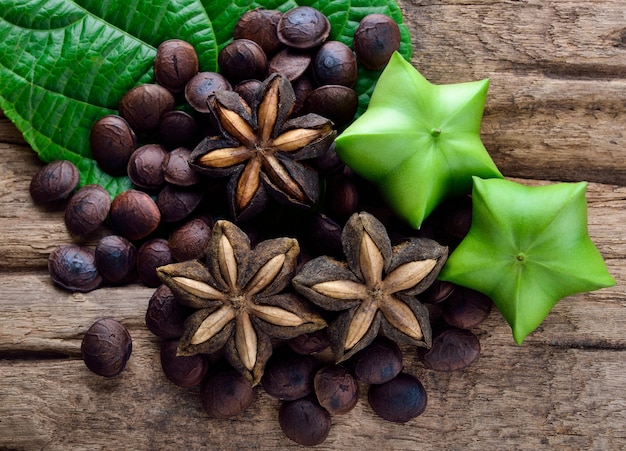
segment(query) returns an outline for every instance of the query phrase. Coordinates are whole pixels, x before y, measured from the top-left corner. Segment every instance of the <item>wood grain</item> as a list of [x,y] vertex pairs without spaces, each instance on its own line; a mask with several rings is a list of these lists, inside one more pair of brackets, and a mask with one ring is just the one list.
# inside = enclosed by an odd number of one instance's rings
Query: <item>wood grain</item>
[[[490,449],[609,450],[626,448],[626,337],[626,227],[626,112],[626,3],[616,0],[432,0],[400,0],[400,4],[413,37],[413,64],[433,83],[453,83],[489,77],[491,81],[482,129],[485,145],[506,177],[528,184],[588,180],[589,231],[617,282],[615,287],[569,297],[559,303],[541,326],[519,347],[514,344],[509,328],[496,310],[475,330],[483,347],[480,359],[465,371],[448,374],[425,370],[411,350],[405,349],[405,370],[419,376],[428,391],[429,405],[424,415],[403,425],[381,421],[367,405],[367,387],[362,384],[358,406],[347,415],[334,417],[330,436],[318,449],[479,450]],[[79,241],[65,231],[62,208],[34,206],[28,193],[30,178],[42,165],[10,121],[0,112],[0,389],[0,450],[132,449],[147,450],[192,449],[301,449],[282,435],[276,418],[279,402],[258,389],[254,404],[240,417],[230,420],[208,420],[200,405],[197,390],[179,388],[166,381],[160,369],[157,339],[146,329],[143,316],[153,290],[134,284],[123,287],[104,287],[89,293],[69,293],[52,285],[46,270],[48,253],[59,244]],[[133,337],[133,353],[126,370],[117,379],[103,379],[89,372],[80,359],[80,339],[89,326],[100,317],[114,317],[126,324]],[[93,246],[97,235],[83,242]]]

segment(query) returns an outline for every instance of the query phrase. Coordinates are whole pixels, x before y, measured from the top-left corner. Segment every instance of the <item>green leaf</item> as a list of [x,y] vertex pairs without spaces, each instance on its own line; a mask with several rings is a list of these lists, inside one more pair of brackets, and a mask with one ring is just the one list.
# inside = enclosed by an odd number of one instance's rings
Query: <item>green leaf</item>
[[[178,38],[188,41],[195,47],[200,59],[200,70],[217,71],[217,55],[220,49],[230,41],[236,21],[247,10],[257,7],[284,11],[299,5],[314,6],[328,16],[332,26],[331,38],[349,44],[360,19],[369,13],[385,13],[401,24],[403,20],[398,5],[392,0],[372,0],[294,1],[266,0],[258,2],[227,0],[151,0],[141,1],[111,0],[0,0],[0,107],[22,133],[25,139],[45,162],[64,158],[76,164],[81,174],[80,186],[94,182],[101,185],[114,195],[131,187],[127,177],[112,177],[99,169],[89,151],[89,132],[93,123],[105,114],[117,113],[117,105],[124,93],[134,86],[153,81],[152,62],[158,46],[165,39]],[[379,73],[361,70],[356,88],[360,102],[359,111],[365,109]],[[400,51],[405,58],[411,59],[410,35],[406,26],[400,25],[402,40]]]
[[480,128],[489,80],[443,85],[431,84],[408,62],[396,53],[392,57],[379,79],[367,110],[335,140],[336,148],[342,160],[360,175],[378,185],[390,206],[414,228],[419,228],[424,220],[445,198],[471,192],[473,175],[489,178],[502,176],[487,152],[480,138]]
[[586,183],[563,183],[531,187],[500,179],[484,180],[474,177],[472,224],[468,234],[450,256],[439,278],[480,291],[492,299],[512,328],[515,341],[520,345],[528,334],[537,328],[559,300],[570,295],[611,286],[616,283],[607,270],[603,258],[589,237],[587,225]]

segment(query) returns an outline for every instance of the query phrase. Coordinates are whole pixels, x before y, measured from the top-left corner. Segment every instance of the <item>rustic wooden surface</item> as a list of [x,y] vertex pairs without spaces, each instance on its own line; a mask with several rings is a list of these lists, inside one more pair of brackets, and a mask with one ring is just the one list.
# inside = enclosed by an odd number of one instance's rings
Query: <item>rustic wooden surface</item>
[[[449,374],[426,371],[412,354],[406,355],[406,370],[420,376],[429,394],[429,407],[422,416],[401,426],[377,418],[367,404],[364,389],[357,407],[350,414],[334,417],[330,436],[318,449],[534,449],[626,449],[626,337],[626,268],[626,135],[626,2],[619,0],[525,0],[495,1],[462,0],[435,1],[404,0],[400,3],[413,36],[415,66],[434,83],[449,83],[489,77],[491,82],[483,126],[484,143],[505,175],[530,183],[588,180],[589,231],[617,282],[615,287],[567,298],[558,304],[543,324],[520,348],[513,343],[510,331],[496,310],[477,330],[483,351],[479,361],[465,371]],[[161,375],[156,339],[144,328],[145,307],[153,290],[136,285],[120,288],[103,288],[87,294],[70,294],[53,286],[46,272],[47,255],[56,245],[73,241],[64,229],[61,212],[33,206],[28,194],[29,179],[41,164],[10,122],[0,113],[0,439],[0,449],[234,449],[294,449],[299,447],[284,437],[277,423],[278,402],[259,390],[254,405],[237,419],[217,421],[206,418],[194,391],[174,387]],[[133,337],[133,353],[125,372],[109,381],[90,374],[80,359],[80,340],[92,321],[105,316],[115,317],[128,326]]]

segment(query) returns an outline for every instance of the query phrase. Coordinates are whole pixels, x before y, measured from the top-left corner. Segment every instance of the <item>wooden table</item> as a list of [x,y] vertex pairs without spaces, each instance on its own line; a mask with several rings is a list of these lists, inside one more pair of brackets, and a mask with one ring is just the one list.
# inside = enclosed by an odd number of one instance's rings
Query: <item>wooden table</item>
[[[383,421],[370,410],[363,389],[357,407],[347,415],[334,417],[330,436],[318,449],[624,449],[626,445],[626,302],[624,258],[626,251],[626,2],[615,0],[446,0],[401,0],[401,5],[413,37],[415,66],[433,83],[450,83],[490,77],[491,83],[483,125],[484,143],[505,175],[529,183],[588,180],[589,231],[617,282],[615,287],[564,299],[521,347],[516,346],[501,315],[495,309],[487,321],[475,330],[481,341],[482,356],[470,369],[450,374],[426,371],[411,352],[405,357],[406,370],[420,377],[429,393],[429,406],[423,415],[403,426]],[[9,120],[0,115],[0,408],[0,449],[291,449],[299,447],[282,435],[277,420],[278,402],[259,390],[254,403],[241,417],[231,420],[209,420],[203,412],[195,392],[168,384],[160,369],[157,341],[144,326],[146,304],[153,290],[136,285],[72,295],[53,286],[46,271],[47,255],[57,245],[74,241],[65,230],[61,212],[33,206],[28,193],[29,179],[41,164]],[[127,324],[134,339],[133,353],[126,370],[118,377],[107,381],[90,373],[80,359],[80,340],[91,322],[109,315]]]

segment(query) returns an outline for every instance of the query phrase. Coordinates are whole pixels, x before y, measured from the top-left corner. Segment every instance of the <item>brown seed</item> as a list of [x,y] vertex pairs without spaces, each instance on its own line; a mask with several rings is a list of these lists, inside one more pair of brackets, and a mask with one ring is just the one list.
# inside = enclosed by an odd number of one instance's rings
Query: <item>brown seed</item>
[[178,110],[174,110],[164,114],[159,125],[159,134],[162,142],[167,148],[171,149],[179,147],[194,147],[200,139],[198,125],[194,117],[184,111]]
[[167,112],[173,110],[175,103],[173,95],[165,88],[156,84],[143,84],[129,90],[122,98],[119,104],[119,113],[130,125],[133,129],[143,131],[155,129],[159,124],[161,117]]
[[405,373],[401,373],[393,379],[383,384],[377,385],[371,385],[368,394],[368,402],[377,415],[386,420],[399,423],[405,423],[423,413],[427,406],[427,395],[423,386],[419,380],[413,376]]
[[203,383],[200,395],[200,399],[203,406],[209,417],[221,419],[230,418],[239,415],[244,412],[254,399],[254,391],[252,386],[248,380],[236,370],[229,369],[227,370],[220,370],[208,376]]
[[255,42],[248,39],[236,39],[227,44],[220,52],[218,56],[218,64],[223,75],[233,83],[237,83],[243,80],[250,79],[264,79],[267,71],[267,58],[262,48]]
[[342,85],[352,88],[356,82],[357,76],[357,61],[351,49],[346,45],[338,41],[326,41],[318,50],[312,62],[313,73],[316,80],[320,85]]
[[307,113],[316,113],[331,120],[337,125],[343,125],[347,124],[353,119],[358,107],[358,96],[353,89],[339,85],[325,85],[317,88],[311,92],[304,104],[303,111]]
[[293,400],[301,398],[313,392],[313,380],[317,365],[316,359],[309,355],[304,355],[298,354],[290,350],[282,350],[272,356],[267,363],[261,382],[264,389],[271,396],[285,400]]
[[316,47],[322,44],[329,36],[331,29],[329,20],[319,11],[311,7],[305,6],[298,6],[284,13],[277,26],[278,39],[287,46],[302,49],[307,49]]
[[155,238],[144,243],[139,249],[137,253],[137,270],[140,278],[144,284],[149,287],[158,287],[161,283],[156,270],[157,268],[174,262],[167,240],[160,238]]
[[294,338],[287,341],[287,343],[294,352],[305,355],[318,353],[328,348],[330,343],[326,328],[314,332],[302,334]]
[[195,50],[191,44],[185,41],[178,39],[170,39],[161,43],[157,49],[154,62],[154,75],[157,82],[172,92],[181,92],[189,80],[198,73],[198,57]]
[[165,181],[174,185],[181,186],[191,186],[200,182],[200,177],[199,173],[193,170],[188,163],[191,150],[183,147],[179,147],[166,154],[163,160],[162,170]]
[[116,376],[123,371],[130,356],[132,351],[132,340],[128,331],[122,324],[115,320],[110,318],[105,318],[99,320],[92,324],[83,337],[81,345],[81,351],[83,360],[88,369],[101,376],[108,377],[112,377]]
[[333,256],[339,258],[343,258],[343,245],[341,240],[342,228],[338,223],[326,215],[320,213],[315,215],[310,223],[310,235],[312,239],[312,245],[320,254]]
[[52,281],[56,284],[70,291],[87,292],[95,289],[102,283],[102,278],[96,267],[95,260],[94,251],[89,248],[76,245],[61,245],[51,252],[48,259],[48,268]]
[[72,193],[79,183],[79,174],[78,170],[74,164],[65,160],[58,160],[47,164],[37,171],[31,180],[30,185],[30,194],[34,202],[40,204],[54,203],[65,199]]
[[148,190],[156,190],[164,184],[165,180],[163,172],[163,163],[167,153],[166,149],[157,144],[147,144],[140,147],[134,151],[129,160],[127,168],[128,175],[131,181],[138,187]]
[[339,415],[344,414],[353,409],[357,402],[358,398],[358,385],[355,379],[349,371],[343,365],[329,365],[317,371],[314,378],[314,390],[319,403],[323,407],[332,415]]
[[141,191],[131,189],[117,195],[112,202],[110,212],[110,219],[112,227],[121,235],[130,240],[139,240],[146,237],[156,229],[160,223],[161,217],[160,211],[156,204],[149,195]]
[[332,217],[344,220],[356,212],[358,205],[358,192],[356,187],[351,178],[342,174],[338,174],[329,179],[327,183],[327,206],[329,213]]
[[233,34],[233,39],[248,39],[257,43],[267,55],[272,55],[278,51],[282,45],[278,38],[277,31],[277,26],[282,16],[281,11],[258,8],[253,10],[248,11],[241,16],[236,25]]
[[433,339],[432,347],[428,350],[424,349],[418,349],[418,354],[421,360],[427,368],[438,371],[450,372],[460,370],[467,367],[476,361],[480,354],[480,343],[478,339],[471,331],[452,327],[444,330],[437,334]]
[[327,437],[330,431],[331,423],[331,415],[313,399],[309,397],[283,403],[279,410],[279,424],[284,434],[293,441],[299,444],[307,446],[313,446],[322,443]]
[[254,99],[257,91],[262,84],[259,80],[252,79],[250,80],[245,80],[241,82],[234,87],[234,91],[238,93],[248,105],[252,105]]
[[371,14],[364,17],[360,23],[354,35],[354,49],[360,61],[366,69],[375,70],[380,70],[387,64],[393,52],[398,50],[400,46],[400,31],[396,22],[388,16],[381,14]]
[[493,303],[489,297],[483,294],[465,287],[457,287],[454,291],[442,304],[442,317],[444,321],[450,325],[464,329],[470,329],[477,326],[489,316]]
[[297,79],[292,82],[292,87],[293,87],[296,100],[294,106],[293,110],[292,115],[296,115],[301,111],[305,101],[313,90],[313,85],[309,77],[304,74]]
[[95,250],[95,258],[96,266],[103,278],[109,282],[116,284],[125,283],[129,281],[135,270],[137,252],[135,246],[125,238],[115,235],[110,235],[102,238],[97,242]]
[[169,246],[174,259],[181,262],[184,261],[203,258],[206,254],[211,236],[211,226],[204,220],[199,218],[195,218],[188,221],[173,231],[169,237]]
[[101,227],[108,216],[111,204],[110,195],[105,189],[98,185],[93,184],[84,186],[73,195],[66,207],[64,217],[65,224],[69,232],[75,235],[82,236],[86,236],[91,234]]
[[198,188],[192,187],[179,187],[169,184],[159,192],[156,202],[161,213],[161,219],[165,222],[176,222],[184,219],[190,215],[195,210],[202,200],[204,196],[204,192]]
[[356,378],[369,384],[381,384],[389,381],[396,377],[402,370],[402,353],[398,345],[394,342],[385,338],[379,337],[367,347],[355,355],[351,361],[351,365]]
[[137,146],[137,139],[135,134],[131,127],[125,119],[117,115],[106,115],[93,124],[90,134],[90,148],[92,155],[102,170],[112,175],[121,175],[125,174],[128,161],[130,156]]
[[420,294],[420,301],[428,303],[436,304],[440,303],[449,297],[456,289],[456,285],[450,282],[440,280],[436,279],[431,286],[427,288],[424,292]]
[[268,67],[268,74],[278,73],[284,76],[292,82],[302,76],[308,68],[311,62],[312,58],[309,52],[299,50],[291,48],[286,48],[277,53],[270,61]]
[[154,292],[149,301],[146,313],[145,320],[147,328],[154,334],[159,337],[169,339],[180,338],[184,332],[184,322],[189,314],[189,310],[180,304],[170,289],[165,285],[160,285]]
[[221,74],[213,72],[200,72],[188,82],[185,88],[185,98],[194,110],[203,113],[209,113],[207,101],[209,95],[218,90],[232,90],[232,87],[228,80]]
[[179,386],[189,388],[199,386],[206,375],[209,368],[208,362],[203,354],[198,354],[190,356],[177,356],[178,340],[168,340],[161,343],[160,355],[161,367],[164,374],[171,382]]

